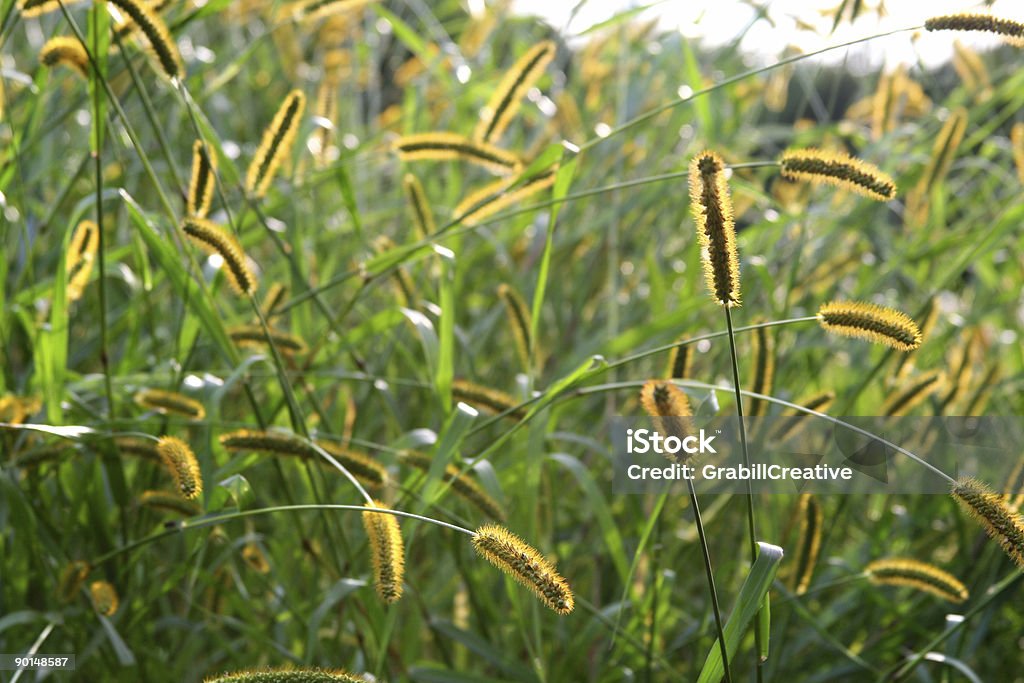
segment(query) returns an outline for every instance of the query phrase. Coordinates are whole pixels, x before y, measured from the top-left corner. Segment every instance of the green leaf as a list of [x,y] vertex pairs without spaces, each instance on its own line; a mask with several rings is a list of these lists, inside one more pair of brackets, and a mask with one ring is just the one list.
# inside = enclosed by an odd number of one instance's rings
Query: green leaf
[[[736,652],[746,628],[762,606],[783,557],[783,548],[758,541],[759,553],[740,591],[736,606],[723,629],[727,653],[731,659]],[[717,637],[706,658],[698,679],[696,683],[718,683],[725,676],[719,643]]]

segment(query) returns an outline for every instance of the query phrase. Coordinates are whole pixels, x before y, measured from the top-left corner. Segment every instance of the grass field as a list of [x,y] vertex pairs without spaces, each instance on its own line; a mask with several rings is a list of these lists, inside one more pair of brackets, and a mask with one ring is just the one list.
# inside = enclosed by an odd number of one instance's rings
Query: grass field
[[[453,0],[0,2],[0,368],[0,653],[75,654],[76,668],[45,680],[190,682],[261,667],[342,669],[369,681],[480,681],[1024,681],[1020,575],[1024,537],[1017,496],[939,495],[700,495],[679,488],[657,496],[613,493],[614,418],[683,412],[679,389],[701,417],[799,414],[796,404],[833,416],[1016,416],[1023,412],[1024,73],[1020,48],[1006,43],[982,52],[959,44],[951,65],[848,70],[791,50],[767,67],[750,66],[734,44],[714,48],[661,31],[643,12],[629,11],[573,40],[496,2],[475,13]],[[924,336],[917,350],[890,348],[905,330],[891,318],[867,340],[834,335],[814,318],[827,301],[865,301],[905,312]],[[848,166],[835,185],[796,178],[780,155],[810,147],[863,160],[870,183],[892,178],[894,198],[867,196]],[[898,36],[907,41],[963,39],[924,13]],[[1024,24],[955,20],[952,28],[987,28],[1024,39]],[[847,0],[835,9],[836,26],[874,10]],[[705,149],[718,154],[719,169],[690,173]],[[44,679],[30,670],[0,672],[0,681]],[[925,564],[870,565],[895,556]],[[726,263],[734,241],[739,271]]]

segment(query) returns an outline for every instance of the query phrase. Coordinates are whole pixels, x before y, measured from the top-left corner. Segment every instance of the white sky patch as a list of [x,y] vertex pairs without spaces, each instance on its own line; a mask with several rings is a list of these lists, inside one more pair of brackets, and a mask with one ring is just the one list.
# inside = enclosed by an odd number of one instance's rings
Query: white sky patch
[[[863,14],[852,24],[846,20],[830,35],[833,17],[821,14],[837,7],[841,0],[761,0],[756,4],[767,6],[768,19],[756,19],[757,11],[748,0],[668,0],[646,10],[634,19],[643,20],[658,18],[662,29],[677,30],[688,38],[700,38],[710,45],[729,44],[745,32],[739,45],[759,62],[771,63],[791,44],[809,52],[879,33],[922,25],[928,17],[957,12],[989,12],[982,3],[969,0],[883,0],[886,16],[879,18],[875,9],[881,0],[866,0]],[[978,49],[1000,45],[998,37],[976,33],[954,32],[926,33],[922,30],[916,40],[910,32],[873,40],[846,50],[840,49],[821,56],[824,61],[837,62],[854,55],[876,69],[884,64],[891,67],[899,63],[937,65],[952,58],[954,39]],[[552,2],[548,0],[514,0],[513,7],[518,13],[538,16],[569,36],[578,35],[590,27],[633,7],[650,4],[648,0],[588,0],[570,23],[571,12],[577,2]],[[1024,18],[1024,2],[1020,0],[996,0],[990,10],[992,14],[1018,20]],[[816,32],[797,29],[800,22],[813,26]]]

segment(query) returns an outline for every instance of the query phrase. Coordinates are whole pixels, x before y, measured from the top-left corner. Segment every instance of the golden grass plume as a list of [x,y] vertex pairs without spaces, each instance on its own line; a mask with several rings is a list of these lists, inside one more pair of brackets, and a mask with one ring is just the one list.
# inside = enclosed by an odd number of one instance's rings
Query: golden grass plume
[[690,160],[689,175],[690,209],[696,223],[706,283],[714,301],[722,306],[731,307],[740,305],[740,282],[739,263],[731,196],[727,183],[725,165],[721,157],[713,151],[704,151]]
[[535,549],[520,538],[503,527],[496,525],[486,525],[476,530],[473,539],[473,545],[477,552],[499,569],[532,591],[552,610],[563,615],[571,613],[574,608],[574,598],[568,583],[557,571],[553,564]]

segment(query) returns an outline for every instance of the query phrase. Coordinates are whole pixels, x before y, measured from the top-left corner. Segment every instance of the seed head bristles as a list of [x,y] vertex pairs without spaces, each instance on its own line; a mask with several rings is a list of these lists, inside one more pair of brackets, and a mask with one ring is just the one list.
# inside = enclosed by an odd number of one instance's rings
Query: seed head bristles
[[518,110],[524,96],[536,82],[553,59],[556,53],[556,44],[551,41],[543,41],[533,47],[520,57],[502,79],[485,106],[480,112],[480,117],[473,134],[473,139],[479,142],[494,143],[501,137]]
[[568,584],[551,563],[534,548],[517,536],[499,525],[487,525],[477,529],[473,538],[473,545],[477,552],[499,569],[535,593],[549,608],[562,615],[570,614],[574,608],[574,597]]
[[63,569],[58,582],[57,591],[58,602],[65,604],[71,602],[77,597],[78,593],[85,581],[91,571],[91,567],[88,562],[81,560],[75,560],[66,565]]
[[517,351],[522,368],[528,372],[532,369],[530,332],[531,326],[531,313],[522,297],[510,286],[503,283],[497,289],[497,294],[504,304],[515,342]]
[[668,379],[681,379],[686,378],[689,374],[689,368],[691,356],[691,349],[689,344],[679,344],[674,347],[670,353],[667,366],[666,373]]
[[[119,20],[115,26],[115,34],[122,39],[128,37],[133,33],[138,30],[138,26],[131,18],[126,16]],[[174,0],[148,0],[149,9],[156,14],[162,13]],[[115,45],[111,47],[116,47],[116,43]]]
[[881,409],[883,416],[899,416],[904,415],[918,405],[943,386],[946,378],[942,372],[937,370],[928,372],[911,380],[905,388],[893,394],[886,400]]
[[135,503],[140,507],[174,513],[189,517],[200,514],[200,508],[195,502],[183,499],[173,492],[161,490],[147,490],[142,493]]
[[812,494],[801,494],[799,498],[797,515],[800,523],[800,529],[797,561],[795,566],[793,586],[795,594],[800,595],[804,594],[809,587],[820,551],[823,521],[823,515],[820,504]]
[[352,13],[378,0],[306,0],[297,4],[297,8],[294,15],[298,20],[314,20],[334,14]]
[[967,90],[971,91],[981,101],[991,96],[991,80],[984,61],[977,52],[965,45],[960,40],[955,40],[953,44],[954,49],[953,66]]
[[270,566],[262,550],[258,544],[250,542],[245,545],[241,554],[243,561],[255,571],[261,574],[267,574],[270,570]]
[[366,683],[366,679],[354,676],[341,670],[328,670],[305,668],[301,669],[264,669],[235,672],[205,679],[203,683]]
[[203,491],[201,472],[197,459],[190,447],[183,441],[175,437],[165,436],[160,438],[157,444],[157,450],[164,464],[172,475],[175,481],[175,488],[185,500],[193,500],[199,497]]
[[966,131],[968,120],[968,113],[965,108],[961,107],[953,111],[945,122],[934,144],[928,166],[918,188],[920,192],[926,195],[944,179],[950,167]]
[[823,304],[818,310],[818,318],[821,325],[828,332],[843,336],[863,339],[871,342],[883,344],[900,351],[909,351],[919,348],[922,342],[922,335],[916,324],[905,314],[896,310],[871,303],[834,301]]
[[1013,44],[1020,45],[1020,41],[1024,41],[1024,23],[1018,21],[996,17],[991,15],[971,13],[959,13],[928,18],[925,23],[925,29],[929,31],[951,30],[964,31],[981,31],[995,33],[1010,39]]
[[157,441],[138,437],[126,436],[114,437],[114,442],[118,449],[120,454],[137,456],[153,462],[162,462],[157,447]]
[[[291,456],[307,459],[322,460],[322,456],[312,445],[293,435],[279,432],[242,429],[220,435],[219,441],[225,449],[233,452],[244,451],[267,453],[272,455]],[[362,483],[373,486],[383,486],[387,481],[388,476],[385,468],[368,456],[326,441],[316,441],[316,445],[333,457]]]
[[89,65],[89,60],[87,52],[78,39],[62,36],[51,38],[45,43],[40,51],[39,58],[41,63],[51,68],[60,65],[68,66],[73,69],[84,78],[88,79]]
[[522,165],[520,160],[512,153],[486,143],[476,142],[458,134],[445,132],[436,132],[403,136],[396,140],[393,147],[403,161],[432,160],[448,160],[457,159],[476,164],[497,175],[509,175],[518,173]]
[[65,260],[66,282],[66,298],[68,302],[76,301],[81,297],[89,280],[99,246],[99,228],[93,221],[85,220],[80,222],[76,228],[68,247],[67,255]]
[[[371,512],[363,512],[362,517],[363,524],[370,543],[373,561],[376,591],[381,599],[388,604],[396,602],[402,596],[404,569],[404,550],[398,520],[394,515]],[[365,507],[373,509],[391,509],[382,502],[375,500],[366,503]]]
[[868,577],[874,585],[886,585],[905,586],[927,592],[953,603],[962,603],[969,598],[968,589],[957,578],[933,565],[908,558],[886,558],[871,562],[864,570]]
[[[641,391],[641,404],[643,408],[652,419],[658,432],[667,437],[671,435],[681,439],[696,433],[692,420],[692,411],[686,394],[672,382],[652,379],[645,383]],[[666,458],[674,462],[683,462],[689,457],[666,453]]]
[[169,414],[178,415],[193,420],[202,420],[205,416],[205,408],[200,402],[176,392],[154,389],[144,389],[137,392],[134,396],[134,400],[138,405],[151,410],[155,410],[165,415]]
[[227,332],[230,339],[239,347],[260,348],[267,346],[267,335],[281,354],[286,356],[306,353],[307,347],[303,340],[291,334],[269,327],[266,333],[260,325],[242,325],[229,328]]
[[306,99],[303,92],[297,89],[291,91],[285,98],[265,132],[247,171],[245,187],[247,192],[256,199],[264,196],[279,166],[290,151],[298,130],[304,110]]
[[786,151],[780,159],[781,175],[790,180],[804,180],[812,182],[822,182],[854,191],[862,195],[882,201],[886,201],[895,198],[897,189],[893,179],[871,164],[844,154],[815,149],[798,149]]
[[[444,482],[450,485],[453,491],[467,501],[475,506],[487,516],[500,521],[504,521],[505,513],[501,506],[472,478],[468,472],[463,472],[454,465],[447,465],[442,476]],[[422,471],[429,471],[432,464],[432,457],[421,453],[406,451],[400,454],[404,462]]]
[[187,198],[187,213],[192,217],[205,218],[209,211],[212,202],[217,164],[217,158],[211,147],[201,140],[196,140],[193,146],[193,157],[191,178]]
[[421,183],[413,173],[407,173],[403,179],[403,189],[411,211],[416,237],[421,240],[436,232],[436,224],[431,205],[427,199]]
[[326,441],[315,441],[317,445],[333,457],[361,482],[371,486],[384,486],[388,481],[388,474],[385,467],[367,455]]
[[[23,18],[29,18],[60,10],[60,4],[59,0],[19,0],[18,5],[20,11]],[[64,0],[64,7],[69,7],[81,1],[82,0]]]
[[511,419],[522,419],[525,414],[522,408],[517,407],[519,402],[507,393],[492,389],[461,379],[455,379],[452,385],[452,394],[453,398],[496,413],[507,413],[505,416]]
[[1008,506],[1002,496],[994,493],[984,484],[972,478],[962,478],[952,487],[952,495],[966,512],[982,524],[989,536],[999,543],[1003,550],[1019,567],[1024,568],[1024,518]]
[[[752,392],[763,395],[768,395],[772,393],[775,365],[775,352],[774,339],[769,328],[765,327],[758,327],[753,330],[753,353],[755,360],[753,381],[751,387]],[[767,408],[767,404],[764,400],[751,398],[748,415],[753,417],[765,415]]]
[[[769,437],[771,442],[781,442],[795,435],[805,427],[808,420],[814,419],[813,415],[794,409],[787,409],[785,413],[786,419],[779,421],[778,425]],[[828,410],[835,399],[835,394],[831,392],[825,392],[802,400],[797,403],[807,409],[822,413]]]
[[90,597],[92,601],[94,608],[99,614],[109,617],[114,615],[117,611],[119,605],[119,601],[117,593],[113,585],[106,581],[93,581],[89,587]]
[[691,159],[689,174],[690,209],[696,224],[706,283],[714,301],[722,306],[731,307],[741,305],[739,263],[731,197],[725,175],[725,166],[721,157],[715,152],[705,151]]
[[239,294],[252,294],[256,287],[256,279],[247,263],[245,254],[237,240],[217,224],[203,218],[193,217],[185,217],[182,223],[182,231],[207,252],[219,254],[225,265],[225,273],[230,284]]
[[314,119],[316,126],[314,133],[315,146],[311,146],[315,156],[316,167],[321,168],[326,167],[330,161],[329,151],[334,136],[335,124],[338,120],[338,81],[325,75],[318,86],[315,100]]
[[1024,122],[1016,122],[1011,129],[1011,141],[1013,158],[1020,181],[1024,184]]
[[285,300],[288,290],[287,285],[279,282],[274,282],[268,290],[261,303],[261,311],[262,315],[268,322],[279,315],[280,315],[276,310]]
[[458,221],[467,226],[474,226],[493,215],[552,186],[557,178],[558,165],[556,165],[526,179],[501,179],[475,191],[462,200],[452,212]]
[[165,75],[171,79],[180,78],[184,73],[184,69],[178,49],[162,18],[154,11],[149,3],[144,0],[108,0],[109,3],[117,7],[132,21],[138,26],[140,32],[144,35],[157,58]]

